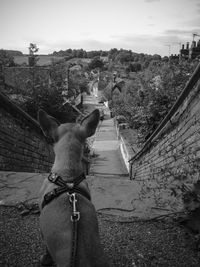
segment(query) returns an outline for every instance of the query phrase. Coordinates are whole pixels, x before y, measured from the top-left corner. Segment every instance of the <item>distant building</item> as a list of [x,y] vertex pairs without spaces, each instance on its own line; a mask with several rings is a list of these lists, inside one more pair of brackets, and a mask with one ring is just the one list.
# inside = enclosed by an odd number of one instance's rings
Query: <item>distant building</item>
[[121,101],[122,97],[121,88],[117,87],[119,86],[114,86],[112,90],[112,100],[114,104],[115,102],[115,104]]
[[183,59],[188,59],[189,57],[189,42],[186,43],[186,47],[186,49],[184,44],[182,44],[182,49],[180,51],[180,58]]
[[198,57],[199,55],[200,57],[200,39],[196,44],[196,41],[192,41],[192,43],[190,47],[189,46],[189,42],[186,43],[186,49],[183,43],[182,48],[180,51],[180,58],[185,59],[194,59]]
[[178,54],[171,54],[170,59],[171,60],[179,60],[180,59],[180,55]]
[[198,57],[199,55],[200,57],[200,39],[196,44],[196,41],[193,41],[191,47],[190,46],[189,57],[190,59],[194,59]]

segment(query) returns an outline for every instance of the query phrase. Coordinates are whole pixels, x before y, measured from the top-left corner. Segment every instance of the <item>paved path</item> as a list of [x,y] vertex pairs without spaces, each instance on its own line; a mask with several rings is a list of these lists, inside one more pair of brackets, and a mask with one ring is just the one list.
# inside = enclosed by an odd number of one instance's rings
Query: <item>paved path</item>
[[23,172],[5,172],[1,171],[0,174],[0,205],[9,205],[14,206],[22,202],[25,202],[33,204],[37,203],[38,199],[38,194],[44,179],[48,174],[29,173]]
[[119,141],[117,138],[116,129],[114,124],[114,120],[110,116],[110,111],[104,106],[98,104],[98,99],[91,96],[85,96],[85,103],[95,103],[95,108],[104,109],[105,118],[100,124],[95,136],[92,147],[94,152],[95,156],[92,162],[90,170],[90,175],[88,176],[88,180],[92,196],[93,202],[97,210],[101,211],[103,213],[115,215],[128,216],[134,215],[135,209],[133,205],[133,195],[134,191],[130,190],[132,183],[129,179],[129,176],[125,165],[122,158],[119,147]]

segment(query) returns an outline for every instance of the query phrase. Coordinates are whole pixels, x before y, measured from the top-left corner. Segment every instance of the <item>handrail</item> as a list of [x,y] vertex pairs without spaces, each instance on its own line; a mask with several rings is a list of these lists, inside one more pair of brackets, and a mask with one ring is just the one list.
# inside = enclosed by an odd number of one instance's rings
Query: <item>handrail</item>
[[41,132],[41,130],[38,122],[27,113],[24,111],[14,103],[2,92],[0,92],[0,106],[2,106],[6,109],[10,111],[12,111],[13,114],[19,114],[23,117],[33,125],[34,125],[36,129],[40,132]]
[[[166,116],[161,122],[156,129],[148,139],[143,146],[139,152],[132,157],[129,161],[129,162],[133,162],[135,160],[140,157],[149,146],[154,137],[159,134],[164,127],[170,120],[175,113],[186,98],[189,94],[194,86],[200,78],[200,63],[199,63],[196,68],[186,85],[180,96],[179,96],[177,100],[172,107]],[[134,163],[131,163],[131,164],[132,165]]]

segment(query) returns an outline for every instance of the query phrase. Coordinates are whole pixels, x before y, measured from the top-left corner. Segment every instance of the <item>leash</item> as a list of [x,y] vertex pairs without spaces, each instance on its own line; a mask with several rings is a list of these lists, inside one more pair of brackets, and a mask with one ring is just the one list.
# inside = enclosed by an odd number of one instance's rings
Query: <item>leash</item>
[[80,219],[80,213],[76,208],[76,201],[77,203],[76,194],[74,193],[70,194],[69,195],[69,202],[71,203],[72,209],[71,221],[73,222],[73,234],[72,245],[71,260],[70,267],[75,267],[76,265],[77,252],[78,236],[78,222]]
[[61,176],[59,176],[55,173],[50,173],[48,177],[48,180],[53,183],[59,186],[58,187],[58,188],[53,189],[53,190],[46,194],[45,195],[42,204],[42,209],[55,198],[62,194],[66,192],[69,197],[69,200],[72,210],[71,220],[73,224],[72,229],[73,236],[72,241],[72,249],[71,256],[70,267],[74,267],[76,266],[78,235],[78,222],[80,219],[80,213],[77,209],[77,193],[82,195],[88,199],[89,200],[91,200],[89,193],[84,190],[80,188],[78,188],[78,185],[86,178],[84,173],[74,179],[74,181],[70,183],[63,180]]

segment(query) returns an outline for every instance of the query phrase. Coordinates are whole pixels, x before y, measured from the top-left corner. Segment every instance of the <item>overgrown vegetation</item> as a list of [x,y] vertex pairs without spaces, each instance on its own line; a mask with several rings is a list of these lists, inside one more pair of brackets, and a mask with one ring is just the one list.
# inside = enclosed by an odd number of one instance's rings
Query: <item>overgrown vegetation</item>
[[[197,63],[195,62],[172,60],[170,62],[168,57],[161,58],[159,55],[147,55],[142,53],[138,54],[128,50],[114,48],[107,51],[91,51],[87,52],[82,49],[68,49],[64,51],[54,52],[53,55],[65,57],[60,63],[53,62],[49,70],[50,76],[50,83],[47,89],[41,78],[35,79],[34,85],[30,82],[27,86],[27,93],[23,96],[25,100],[19,103],[29,114],[35,117],[38,107],[45,108],[50,114],[55,115],[62,120],[66,111],[71,115],[68,118],[74,120],[74,115],[70,107],[62,107],[63,99],[63,90],[66,97],[72,100],[81,92],[88,90],[87,86],[89,80],[92,76],[90,71],[95,70],[100,71],[100,78],[99,85],[100,89],[104,91],[104,95],[110,100],[110,106],[115,115],[124,115],[131,128],[137,130],[140,143],[144,142],[155,129],[168,112],[187,82]],[[67,62],[70,58],[90,58],[89,63],[84,62],[84,65]],[[8,55],[1,56],[8,67],[13,64],[12,58]],[[76,65],[71,67],[68,82],[68,89],[66,89],[66,80],[69,64]],[[114,84],[118,87],[120,92],[113,90]],[[117,77],[115,83],[113,83],[113,72]],[[103,61],[103,57],[107,59]]]
[[[161,60],[152,60],[148,65],[148,66],[141,71],[135,74],[132,79],[128,78],[122,79],[125,81],[125,85],[121,88],[117,85],[121,83],[119,79],[115,84],[119,88],[119,91],[113,91],[113,83],[109,83],[105,90],[105,94],[108,98],[112,99],[111,103],[111,107],[115,115],[123,115],[129,123],[130,127],[138,131],[139,142],[144,142],[156,128],[161,121],[166,115],[180,94],[189,78],[197,65],[197,62],[180,61],[182,62],[175,61],[167,62]],[[119,93],[120,89],[122,93]]]
[[[44,88],[43,84],[41,80],[34,86],[34,90],[28,90],[29,92],[24,103],[21,104],[22,108],[26,110],[31,116],[36,117],[37,115],[38,108],[42,108],[46,110],[50,114],[55,117],[61,122],[70,122],[75,121],[77,115],[69,104],[64,105],[65,99],[69,99],[72,103],[79,94],[87,90],[87,81],[81,69],[75,70],[71,69],[71,71],[64,61],[61,63],[56,63],[52,65],[49,72],[50,74],[49,80],[50,79],[48,88]],[[66,76],[68,72],[68,77]]]
[[[55,117],[61,122],[70,122],[75,121],[77,115],[73,108],[68,104],[63,105],[67,97],[72,103],[81,92],[87,91],[87,80],[84,74],[84,70],[81,66],[77,69],[72,65],[68,64],[64,61],[57,63],[52,63],[44,73],[39,70],[37,66],[30,68],[30,75],[27,76],[27,71],[24,73],[22,68],[21,72],[20,79],[22,79],[25,85],[26,90],[20,90],[19,88],[11,87],[7,86],[6,94],[10,96],[13,101],[35,119],[37,119],[37,113],[39,108],[45,109],[48,113]],[[7,66],[10,57],[6,58],[4,66]],[[39,75],[42,73],[44,75]]]

